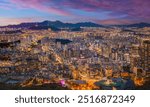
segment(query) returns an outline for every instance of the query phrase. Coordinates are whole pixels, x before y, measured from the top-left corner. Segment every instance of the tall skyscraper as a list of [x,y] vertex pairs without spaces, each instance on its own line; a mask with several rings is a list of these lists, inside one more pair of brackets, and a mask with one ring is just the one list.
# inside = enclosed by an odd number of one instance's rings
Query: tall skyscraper
[[139,52],[139,45],[132,45],[132,47],[130,53],[130,61],[131,67],[131,71],[136,72],[134,69],[136,67],[137,68],[139,64],[140,59]]
[[143,39],[141,42],[139,53],[140,57],[140,65],[144,72],[146,73],[150,72],[150,39]]

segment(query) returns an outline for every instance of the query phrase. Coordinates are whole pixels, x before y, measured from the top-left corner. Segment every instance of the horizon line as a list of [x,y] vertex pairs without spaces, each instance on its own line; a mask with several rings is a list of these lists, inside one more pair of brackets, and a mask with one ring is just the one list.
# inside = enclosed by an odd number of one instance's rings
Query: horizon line
[[25,21],[18,23],[14,24],[0,25],[0,27],[5,27],[10,26],[17,25],[25,23],[41,23],[46,21],[55,22],[59,21],[60,22],[67,24],[67,23],[71,24],[84,23],[92,23],[105,26],[113,26],[117,25],[115,26],[120,25],[125,25],[138,24],[143,23],[150,24],[150,22],[141,22],[143,21],[139,22],[128,23],[116,24],[102,24],[92,21],[85,21],[73,22],[69,22],[58,20],[44,20],[42,21]]

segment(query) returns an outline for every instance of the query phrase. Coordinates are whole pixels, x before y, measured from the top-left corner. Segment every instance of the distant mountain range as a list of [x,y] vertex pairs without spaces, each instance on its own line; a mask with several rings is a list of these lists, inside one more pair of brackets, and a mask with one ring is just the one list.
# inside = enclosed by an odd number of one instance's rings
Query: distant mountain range
[[23,23],[16,25],[1,26],[0,28],[6,27],[11,28],[24,28],[31,29],[35,30],[46,29],[50,28],[55,31],[59,31],[61,29],[69,29],[75,31],[81,30],[81,27],[104,27],[101,25],[90,22],[86,22],[76,23],[75,24],[71,23],[64,23],[60,21],[42,21],[44,22],[39,22],[27,23]]
[[86,22],[76,23],[75,24],[71,23],[64,23],[60,21],[45,21],[37,24],[40,26],[53,26],[59,28],[72,28],[85,27],[104,27],[101,25],[90,22]]
[[145,23],[144,22],[140,23],[133,24],[125,25],[115,25],[113,26],[120,27],[132,27],[139,28],[150,27],[150,24],[149,23]]
[[72,24],[74,23],[64,23],[60,21],[42,21],[44,22],[39,22],[27,23],[23,23],[16,25],[1,26],[0,28],[8,27],[9,28],[21,28],[26,29],[39,30],[51,28],[54,31],[60,31],[62,29],[68,29],[70,31],[80,31],[81,29],[81,27],[124,27],[122,28],[127,27],[135,27],[137,28],[150,27],[150,24],[148,23],[139,23],[135,24],[123,25],[119,25],[105,26],[98,24],[90,22],[83,22]]

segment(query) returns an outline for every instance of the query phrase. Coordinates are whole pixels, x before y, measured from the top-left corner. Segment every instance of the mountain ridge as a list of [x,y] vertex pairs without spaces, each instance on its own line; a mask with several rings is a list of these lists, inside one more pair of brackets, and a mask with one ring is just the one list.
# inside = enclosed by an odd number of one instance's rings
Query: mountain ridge
[[15,25],[1,26],[0,27],[1,28],[5,27],[12,28],[29,28],[35,26],[49,26],[59,28],[68,28],[66,27],[70,28],[74,28],[85,27],[102,27],[104,26],[95,23],[89,22],[83,22],[72,24],[74,23],[64,23],[60,21],[46,21],[48,20],[41,22],[32,22],[28,23],[27,21],[27,23],[23,23]]
[[111,26],[122,27],[134,27],[139,28],[150,27],[150,23],[141,22],[139,23],[130,24],[118,25],[113,25]]
[[146,23],[144,22],[131,24],[115,25],[106,25],[108,26],[104,25],[98,24],[91,22],[87,22],[71,23],[64,23],[58,20],[54,21],[50,21],[46,20],[45,21],[39,22],[30,22],[22,23],[14,25],[2,26],[0,26],[0,28],[6,28],[4,27],[11,28],[25,28],[29,29],[35,27],[39,27],[39,26],[44,28],[45,30],[46,26],[48,28],[54,28],[58,30],[58,29],[65,28],[69,28],[74,29],[78,28],[78,29],[82,27],[107,27],[105,28],[110,27],[134,27],[139,28],[150,27],[150,23]]

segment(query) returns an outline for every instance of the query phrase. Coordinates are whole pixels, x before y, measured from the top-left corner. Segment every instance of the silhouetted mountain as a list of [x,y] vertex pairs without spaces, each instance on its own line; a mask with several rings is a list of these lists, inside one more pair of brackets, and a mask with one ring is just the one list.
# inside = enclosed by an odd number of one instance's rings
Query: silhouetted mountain
[[59,31],[61,29],[66,29],[70,31],[80,31],[81,29],[81,27],[103,27],[107,28],[108,26],[108,28],[113,27],[135,27],[137,28],[150,27],[150,24],[148,23],[138,23],[134,24],[122,25],[115,25],[105,26],[97,24],[90,22],[86,22],[74,23],[76,24],[72,23],[64,23],[60,21],[44,21],[42,22],[35,22],[27,23],[23,23],[16,25],[0,26],[0,28],[5,28],[3,27],[11,28],[15,28],[30,29],[36,29],[34,30],[46,29],[50,28],[55,31]]
[[76,23],[75,24],[71,23],[64,23],[60,21],[42,21],[44,22],[39,22],[27,23],[23,23],[16,25],[9,25],[4,27],[13,28],[20,28],[33,29],[37,30],[44,29],[52,28],[52,30],[57,31],[61,29],[65,29],[64,28],[73,30],[74,31],[82,30],[79,28],[84,27],[104,27],[101,25],[90,22],[86,22]]
[[58,28],[62,27],[66,27],[64,26],[65,24],[59,21],[45,21],[37,24],[39,25],[37,26],[53,26]]
[[74,29],[78,28],[79,29],[81,27],[103,27],[103,26],[93,23],[89,22],[75,23],[77,24],[69,23],[63,23],[59,21],[53,21],[55,22],[49,21],[45,21],[41,23],[39,23],[39,26],[53,26],[57,28],[73,28],[71,29],[76,28]]
[[142,23],[144,22],[140,23],[133,24],[125,25],[116,25],[114,26],[121,27],[134,27],[139,28],[150,27],[150,24],[148,23]]
[[101,25],[90,22],[86,22],[76,23],[75,24],[71,23],[64,23],[60,21],[45,21],[40,23],[37,25],[42,26],[53,26],[59,28],[74,28],[87,27],[104,27]]
[[104,27],[101,25],[90,22],[83,22],[81,23],[77,23],[76,26],[81,27]]
[[20,23],[22,24],[14,25],[2,26],[0,26],[0,28],[6,28],[4,27],[11,28],[29,28],[33,26],[36,26],[37,23]]

